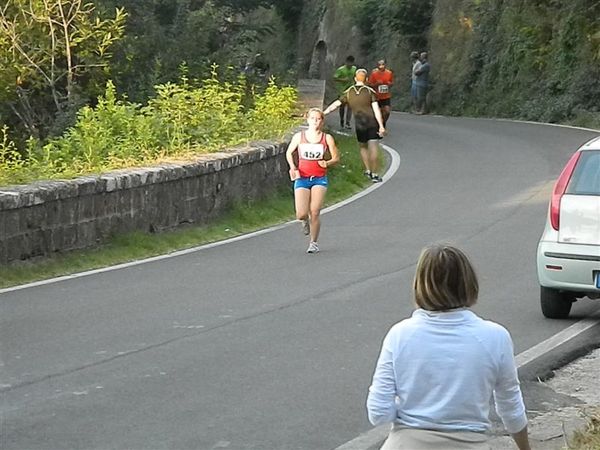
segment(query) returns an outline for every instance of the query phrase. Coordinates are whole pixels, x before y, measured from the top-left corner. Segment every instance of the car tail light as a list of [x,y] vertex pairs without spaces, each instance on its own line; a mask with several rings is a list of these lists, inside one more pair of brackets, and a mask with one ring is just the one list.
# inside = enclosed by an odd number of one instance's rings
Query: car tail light
[[572,155],[560,175],[554,187],[552,194],[550,208],[550,218],[553,229],[559,231],[560,206],[561,198],[565,192],[575,167],[581,154],[579,151]]

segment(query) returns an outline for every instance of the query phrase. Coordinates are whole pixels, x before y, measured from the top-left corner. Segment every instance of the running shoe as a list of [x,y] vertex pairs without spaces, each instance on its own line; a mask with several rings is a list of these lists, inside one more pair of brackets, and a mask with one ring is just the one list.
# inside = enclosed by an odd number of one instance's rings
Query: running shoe
[[308,219],[306,219],[301,221],[302,223],[302,230],[305,236],[310,234],[310,223]]
[[372,179],[372,174],[370,170],[365,170],[363,173],[363,175],[370,179]]
[[316,242],[313,242],[311,241],[306,252],[310,254],[317,253],[319,252],[319,248]]
[[373,183],[377,183],[382,182],[382,178],[377,174],[376,173],[372,173],[371,175],[371,179]]
[[345,127],[346,129],[350,129],[352,128],[350,123],[346,123]]

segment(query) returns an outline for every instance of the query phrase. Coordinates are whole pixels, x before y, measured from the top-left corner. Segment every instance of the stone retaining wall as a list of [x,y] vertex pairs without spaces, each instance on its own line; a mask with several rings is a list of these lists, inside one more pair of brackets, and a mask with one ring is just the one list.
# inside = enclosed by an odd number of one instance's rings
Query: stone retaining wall
[[204,224],[224,213],[237,200],[257,199],[265,196],[288,182],[287,164],[285,160],[286,143],[258,142],[247,148],[238,148],[222,153],[209,155],[205,158],[191,163],[173,164],[156,167],[115,172],[94,177],[84,177],[68,181],[39,182],[29,185],[0,188],[0,264],[58,252],[90,247],[106,241],[109,236],[136,230],[157,231],[174,228],[185,223]]

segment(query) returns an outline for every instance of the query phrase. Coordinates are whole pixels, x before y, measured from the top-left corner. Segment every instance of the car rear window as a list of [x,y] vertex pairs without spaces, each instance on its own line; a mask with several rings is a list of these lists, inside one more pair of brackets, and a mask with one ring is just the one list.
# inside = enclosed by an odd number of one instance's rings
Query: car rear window
[[584,195],[600,195],[600,151],[582,151],[581,155],[578,161],[566,191],[567,194]]

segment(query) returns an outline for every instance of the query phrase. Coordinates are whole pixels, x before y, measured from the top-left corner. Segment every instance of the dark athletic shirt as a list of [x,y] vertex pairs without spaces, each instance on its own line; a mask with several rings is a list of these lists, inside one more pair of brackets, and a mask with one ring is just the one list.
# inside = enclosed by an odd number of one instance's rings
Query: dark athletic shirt
[[345,91],[339,99],[344,104],[348,104],[352,110],[355,120],[355,125],[357,129],[379,128],[379,126],[376,119],[371,105],[373,102],[377,102],[376,92],[371,88],[365,85],[354,85]]

